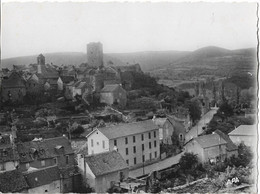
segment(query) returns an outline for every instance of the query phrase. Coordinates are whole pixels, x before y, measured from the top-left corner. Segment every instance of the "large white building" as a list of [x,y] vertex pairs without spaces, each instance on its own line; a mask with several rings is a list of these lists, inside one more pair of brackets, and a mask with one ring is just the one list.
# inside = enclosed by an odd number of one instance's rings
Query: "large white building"
[[154,124],[152,120],[148,120],[144,121],[131,123],[123,123],[107,127],[96,129],[86,136],[88,144],[88,155],[100,153],[113,150],[117,150],[121,155],[129,166],[134,166],[142,163],[146,161],[156,159],[160,157],[159,132],[158,127]]

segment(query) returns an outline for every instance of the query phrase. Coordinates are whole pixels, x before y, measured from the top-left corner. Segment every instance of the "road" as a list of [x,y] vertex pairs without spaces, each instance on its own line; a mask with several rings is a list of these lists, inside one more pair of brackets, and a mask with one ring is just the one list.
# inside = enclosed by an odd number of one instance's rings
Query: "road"
[[184,153],[183,152],[179,154],[165,159],[153,164],[145,166],[144,169],[144,174],[143,173],[143,167],[137,168],[139,169],[131,170],[129,173],[129,177],[135,178],[143,175],[146,174],[148,174],[153,171],[156,171],[164,169],[169,167],[173,165],[178,163],[179,161],[179,160]]
[[193,127],[191,129],[185,136],[185,141],[187,142],[191,139],[195,137],[196,137],[203,132],[203,127],[207,125],[206,124],[210,122],[210,121],[213,117],[213,115],[217,112],[218,108],[216,107],[212,107],[210,111],[209,111],[204,115],[202,117],[198,123]]

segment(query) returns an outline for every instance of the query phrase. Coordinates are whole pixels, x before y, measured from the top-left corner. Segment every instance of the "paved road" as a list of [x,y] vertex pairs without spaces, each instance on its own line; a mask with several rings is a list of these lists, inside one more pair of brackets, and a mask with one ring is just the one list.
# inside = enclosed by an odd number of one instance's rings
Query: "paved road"
[[134,178],[144,175],[145,174],[149,174],[150,172],[155,171],[161,170],[169,167],[173,165],[178,163],[179,161],[179,160],[184,153],[183,152],[179,154],[178,155],[167,158],[158,162],[144,167],[144,174],[143,174],[143,168],[141,167],[137,169],[133,170],[132,169],[129,173],[129,177],[133,177]]
[[214,107],[212,108],[211,109],[211,110],[204,115],[202,117],[198,123],[193,127],[191,129],[185,136],[185,140],[186,142],[193,138],[198,136],[199,133],[200,135],[203,131],[202,127],[206,126],[206,124],[210,122],[210,121],[213,117],[213,115],[217,112],[218,108]]

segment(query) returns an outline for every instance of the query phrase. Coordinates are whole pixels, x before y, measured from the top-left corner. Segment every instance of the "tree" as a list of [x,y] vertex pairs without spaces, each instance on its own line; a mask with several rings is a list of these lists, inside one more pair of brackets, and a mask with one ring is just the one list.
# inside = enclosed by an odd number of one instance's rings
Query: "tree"
[[201,118],[201,114],[202,114],[200,106],[198,100],[190,100],[192,101],[188,101],[186,107],[187,105],[187,107],[189,110],[190,116],[193,122],[194,124],[195,122],[195,121],[200,119]]
[[186,153],[182,156],[181,157],[179,161],[180,167],[181,170],[186,174],[190,173],[191,170],[195,168],[199,164],[197,156],[193,153],[188,153],[188,152]]
[[226,101],[224,102],[220,105],[219,110],[220,113],[226,115],[224,116],[229,117],[233,115],[233,110],[229,103]]

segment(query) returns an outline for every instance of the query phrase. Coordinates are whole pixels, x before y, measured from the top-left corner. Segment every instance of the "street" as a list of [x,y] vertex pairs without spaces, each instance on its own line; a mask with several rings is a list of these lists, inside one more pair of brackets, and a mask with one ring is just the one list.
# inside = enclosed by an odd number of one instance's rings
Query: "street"
[[191,139],[195,137],[196,137],[203,132],[203,127],[207,125],[206,124],[210,122],[210,121],[213,117],[214,113],[215,115],[218,109],[217,107],[212,107],[210,111],[209,111],[204,115],[203,115],[197,124],[193,127],[191,129],[185,136],[185,142],[187,142]]
[[[185,152],[183,152],[179,154],[171,157],[150,165],[145,166],[144,169],[144,174],[148,174],[153,171],[156,171],[164,169],[169,167],[173,165],[178,163],[179,161],[179,160],[184,153]],[[129,177],[135,178],[143,175],[143,167],[140,167],[140,168],[133,170],[132,169],[129,173]]]

